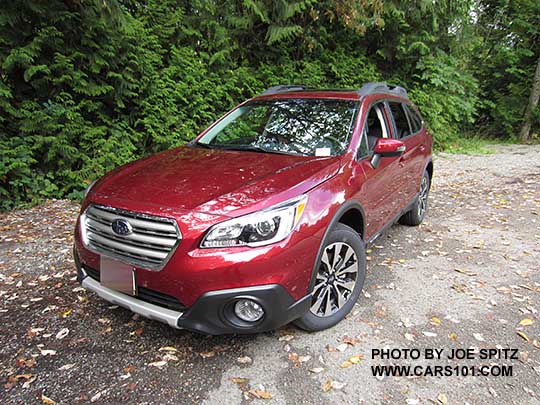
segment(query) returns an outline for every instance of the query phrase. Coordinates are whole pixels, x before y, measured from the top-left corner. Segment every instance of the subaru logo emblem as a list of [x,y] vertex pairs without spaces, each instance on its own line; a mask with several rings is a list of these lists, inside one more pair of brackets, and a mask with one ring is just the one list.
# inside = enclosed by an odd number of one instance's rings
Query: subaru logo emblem
[[125,236],[130,234],[133,232],[131,224],[128,221],[124,219],[116,219],[112,221],[111,227],[114,233],[121,236]]

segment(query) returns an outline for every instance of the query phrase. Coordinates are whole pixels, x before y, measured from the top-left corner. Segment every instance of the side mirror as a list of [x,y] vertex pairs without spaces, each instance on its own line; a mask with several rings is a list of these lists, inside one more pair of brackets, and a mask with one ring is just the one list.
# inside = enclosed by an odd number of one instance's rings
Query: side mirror
[[405,152],[406,148],[405,144],[401,141],[396,139],[386,138],[379,138],[376,143],[371,161],[372,166],[376,168],[379,164],[381,157],[396,157],[400,156]]

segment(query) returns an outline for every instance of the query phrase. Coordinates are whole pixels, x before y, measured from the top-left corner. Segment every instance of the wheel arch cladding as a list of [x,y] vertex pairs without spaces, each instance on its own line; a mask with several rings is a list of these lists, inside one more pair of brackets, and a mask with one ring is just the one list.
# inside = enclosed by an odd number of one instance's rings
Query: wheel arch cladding
[[350,227],[357,232],[362,240],[364,240],[364,227],[365,223],[364,220],[365,216],[363,208],[357,200],[349,200],[340,206],[334,214],[326,229],[319,248],[312,270],[311,278],[307,293],[310,294],[313,288],[318,269],[318,265],[322,255],[324,246],[328,235],[335,226],[336,224],[341,223]]
[[364,220],[362,211],[356,207],[351,207],[341,214],[337,222],[348,226],[354,230],[358,233],[362,240],[364,239]]

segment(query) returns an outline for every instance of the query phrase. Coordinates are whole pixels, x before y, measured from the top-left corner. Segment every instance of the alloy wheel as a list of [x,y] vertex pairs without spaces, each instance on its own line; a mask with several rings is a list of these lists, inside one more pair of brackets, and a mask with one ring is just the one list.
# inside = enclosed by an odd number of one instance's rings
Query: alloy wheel
[[427,206],[429,187],[427,177],[424,176],[422,179],[420,190],[418,205],[418,218],[422,218],[425,213]]
[[310,311],[316,316],[327,317],[334,314],[347,302],[351,295],[355,286],[358,274],[358,258],[353,248],[348,244],[344,242],[338,242],[328,245],[324,250],[314,286],[312,303]]

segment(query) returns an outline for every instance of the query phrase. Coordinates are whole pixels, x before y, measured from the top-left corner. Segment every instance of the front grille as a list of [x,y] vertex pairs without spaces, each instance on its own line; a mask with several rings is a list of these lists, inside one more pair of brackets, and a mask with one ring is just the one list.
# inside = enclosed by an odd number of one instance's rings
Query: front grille
[[[167,218],[153,216],[97,205],[89,205],[82,217],[81,224],[86,247],[93,251],[145,269],[160,270],[167,262],[177,245],[181,237],[179,230],[174,220]],[[119,235],[112,230],[112,223],[117,220],[124,220],[128,222],[131,228],[131,233],[124,235]]]
[[[186,308],[178,299],[174,297],[157,291],[142,287],[137,287],[137,298],[143,301],[162,307],[181,312],[185,312]],[[87,266],[83,266],[84,272],[91,278],[99,282],[100,280],[100,272],[92,268]]]

